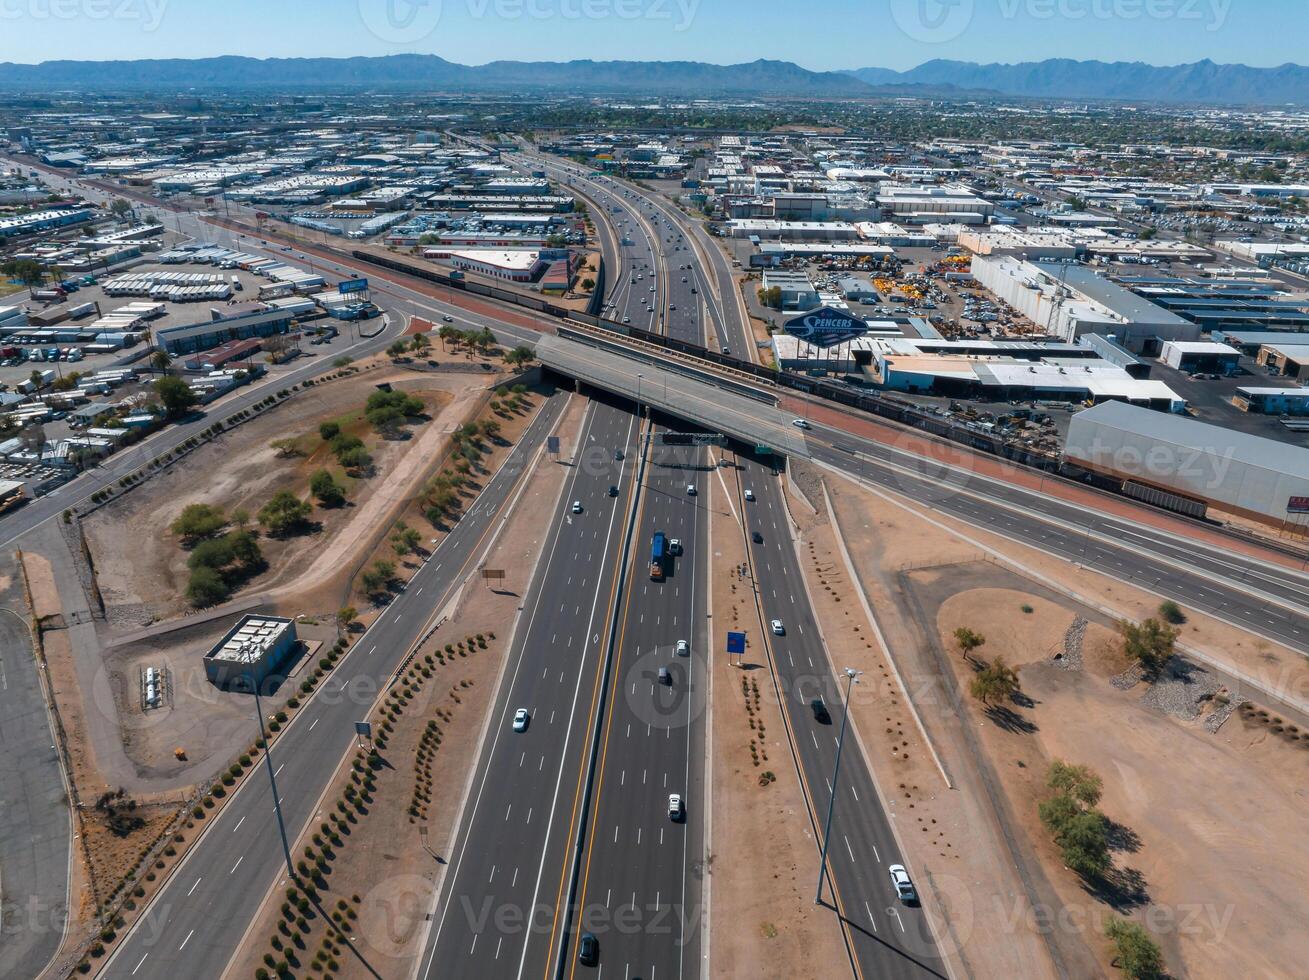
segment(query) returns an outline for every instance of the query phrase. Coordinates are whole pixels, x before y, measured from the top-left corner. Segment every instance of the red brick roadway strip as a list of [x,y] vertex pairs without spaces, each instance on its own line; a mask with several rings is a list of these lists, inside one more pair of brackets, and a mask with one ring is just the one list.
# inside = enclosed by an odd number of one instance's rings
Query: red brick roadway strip
[[1199,541],[1239,554],[1298,570],[1305,560],[1213,529],[1174,518],[1164,512],[1050,476],[1042,480],[1041,473],[986,454],[974,452],[958,444],[938,440],[930,436],[873,418],[855,415],[839,408],[789,395],[782,395],[781,405],[790,412],[898,449],[1102,513],[1123,518],[1173,534],[1181,541]]

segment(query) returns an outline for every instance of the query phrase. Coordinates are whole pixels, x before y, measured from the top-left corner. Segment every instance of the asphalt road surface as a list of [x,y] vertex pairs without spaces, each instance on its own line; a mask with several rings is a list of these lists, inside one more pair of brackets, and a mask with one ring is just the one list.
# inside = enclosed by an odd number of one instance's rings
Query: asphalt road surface
[[[548,971],[548,951],[563,900],[564,878],[579,817],[578,805],[600,690],[599,681],[614,609],[623,538],[634,497],[634,477],[638,463],[635,416],[597,401],[584,429],[584,449],[567,482],[552,540],[539,564],[510,653],[509,665],[476,766],[477,777],[461,819],[420,962],[419,976],[429,978],[539,977]],[[526,708],[530,719],[525,731],[513,731],[513,716],[518,708]]]
[[[546,402],[498,472],[419,571],[294,716],[270,750],[288,833],[292,841],[307,823],[321,818],[313,809],[339,763],[355,742],[354,722],[363,718],[424,629],[470,576],[503,519],[503,511],[531,461],[562,412],[566,399],[561,393]],[[116,948],[101,976],[138,979],[218,978],[237,947],[268,887],[285,875],[280,841],[274,825],[273,797],[263,764],[244,780],[142,916]],[[251,738],[258,734],[251,702]]]
[[[634,543],[633,570],[621,612],[611,691],[603,729],[594,808],[589,824],[567,953],[567,977],[592,977],[602,971],[577,962],[577,936],[589,931],[599,942],[599,966],[610,976],[684,978],[701,976],[702,936],[708,920],[702,896],[707,798],[704,785],[709,642],[707,626],[709,487],[713,472],[704,449],[659,447],[657,434],[650,455]],[[662,581],[652,580],[648,571],[651,541],[659,530],[678,545]],[[671,815],[668,800],[674,793],[682,799],[681,813]]]
[[[833,672],[845,666],[831,663],[801,580],[802,576],[787,525],[788,518],[779,479],[768,465],[743,455],[735,474],[740,492],[732,504],[743,517],[750,575],[754,577],[764,624],[751,634],[745,663],[766,667],[763,658],[770,655],[791,738],[802,769],[805,788],[816,821],[815,834],[819,839],[832,791],[831,777],[844,710],[843,683],[839,686]],[[888,865],[898,863],[916,871],[901,853],[891,825],[898,818],[894,806],[886,807],[872,781],[870,768],[853,738],[847,735],[838,779],[828,858],[832,887],[824,890],[824,900],[839,910],[859,976],[866,978],[938,978],[947,975],[923,910],[900,903],[889,878]],[[776,635],[769,624],[780,620],[782,634]],[[759,532],[762,543],[748,539],[753,532]],[[755,501],[745,500],[746,489],[753,491]]]

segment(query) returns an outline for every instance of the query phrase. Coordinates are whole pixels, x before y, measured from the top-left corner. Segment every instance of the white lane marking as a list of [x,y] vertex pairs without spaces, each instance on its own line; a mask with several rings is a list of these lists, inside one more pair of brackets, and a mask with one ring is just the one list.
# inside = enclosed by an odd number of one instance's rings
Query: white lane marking
[[194,929],[190,930],[180,946],[177,948],[180,952],[187,944],[194,933]]
[[243,860],[244,856],[244,855],[238,857],[237,861],[233,866],[229,874],[234,873],[237,868]]
[[202,879],[202,875],[201,877],[197,878],[187,893],[188,898],[192,894]]

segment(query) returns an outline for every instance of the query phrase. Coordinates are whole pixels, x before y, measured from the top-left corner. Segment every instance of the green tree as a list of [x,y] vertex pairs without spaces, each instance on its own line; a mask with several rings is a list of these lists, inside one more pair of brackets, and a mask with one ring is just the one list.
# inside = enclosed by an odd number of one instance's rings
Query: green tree
[[994,703],[1006,701],[1020,689],[1020,683],[1016,672],[1004,662],[1003,657],[997,656],[993,662],[985,667],[975,675],[970,684],[970,691],[973,697],[988,707]]
[[401,358],[407,353],[409,348],[407,343],[402,340],[398,339],[388,347],[386,352],[393,360]]
[[230,594],[228,587],[220,574],[212,568],[202,567],[191,572],[186,592],[187,598],[191,605],[198,608],[216,605],[226,600]]
[[371,456],[362,445],[354,446],[337,453],[338,462],[345,468],[352,471],[360,471],[367,470],[371,465]]
[[1140,924],[1123,918],[1115,917],[1109,921],[1105,928],[1105,934],[1115,944],[1115,964],[1130,980],[1154,980],[1164,976],[1164,964],[1161,949]]
[[365,592],[371,595],[376,595],[388,589],[395,575],[395,567],[393,563],[383,560],[378,560],[367,570],[362,574],[362,584]]
[[302,527],[307,523],[312,509],[309,503],[301,500],[288,490],[283,490],[276,493],[260,510],[258,514],[259,523],[268,530],[270,534],[282,536]]
[[1174,601],[1170,600],[1166,600],[1159,606],[1159,613],[1163,620],[1168,623],[1175,626],[1180,625],[1186,622],[1186,617],[1180,606]]
[[424,333],[418,333],[413,336],[410,342],[410,345],[413,351],[421,355],[425,353],[430,347],[430,340]]
[[109,207],[110,212],[116,217],[121,218],[125,215],[133,211],[133,207],[131,203],[124,199],[120,198],[115,198],[111,203]]
[[525,366],[535,359],[533,350],[529,347],[524,345],[519,345],[507,352],[504,357],[505,362],[513,366]]
[[1102,794],[1102,778],[1088,766],[1055,760],[1050,765],[1047,775],[1047,787],[1068,797],[1080,806],[1093,808],[1099,801]]
[[1178,633],[1177,629],[1154,618],[1148,618],[1138,625],[1126,620],[1121,621],[1116,625],[1122,640],[1124,654],[1140,664],[1147,677],[1156,678],[1173,654]]
[[150,360],[152,367],[167,375],[172,363],[172,358],[166,351],[159,349],[151,355]]
[[954,640],[963,657],[968,658],[974,650],[985,644],[985,636],[965,627],[959,627],[953,631]]
[[171,531],[189,545],[216,534],[226,526],[228,521],[221,509],[209,504],[197,503],[186,505],[171,526]]
[[198,403],[198,396],[181,378],[166,376],[157,380],[154,384],[154,389],[164,407],[167,416],[172,419],[182,416]]
[[12,259],[0,264],[0,272],[30,288],[37,287],[46,281],[47,270],[40,262],[30,259]]
[[332,443],[341,433],[340,425],[334,421],[326,421],[319,424],[319,434],[321,439],[325,442]]
[[401,555],[412,553],[416,550],[422,539],[422,534],[401,520],[396,524],[390,540],[397,553]]
[[346,500],[345,488],[336,481],[330,472],[324,469],[320,469],[313,473],[310,480],[310,491],[322,506],[332,508],[342,506]]
[[356,620],[358,614],[356,608],[352,606],[344,606],[337,612],[337,620],[342,628],[349,629]]

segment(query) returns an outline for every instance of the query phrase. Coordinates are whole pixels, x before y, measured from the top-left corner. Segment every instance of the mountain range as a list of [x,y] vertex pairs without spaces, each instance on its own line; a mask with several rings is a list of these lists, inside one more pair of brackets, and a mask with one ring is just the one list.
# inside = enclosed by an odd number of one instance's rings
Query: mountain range
[[937,59],[904,72],[872,67],[840,72],[813,72],[789,62],[764,60],[728,66],[686,61],[660,62],[608,61],[529,62],[499,61],[477,66],[462,65],[433,55],[403,54],[380,57],[259,59],[236,56],[195,59],[159,59],[124,61],[50,61],[32,65],[0,62],[0,89],[32,92],[75,91],[361,89],[468,91],[543,91],[677,96],[872,97],[883,95],[969,95],[1222,104],[1309,105],[1309,68],[1292,64],[1267,69],[1205,61],[1166,67],[1138,63],[1055,59],[1014,64],[981,64]]

